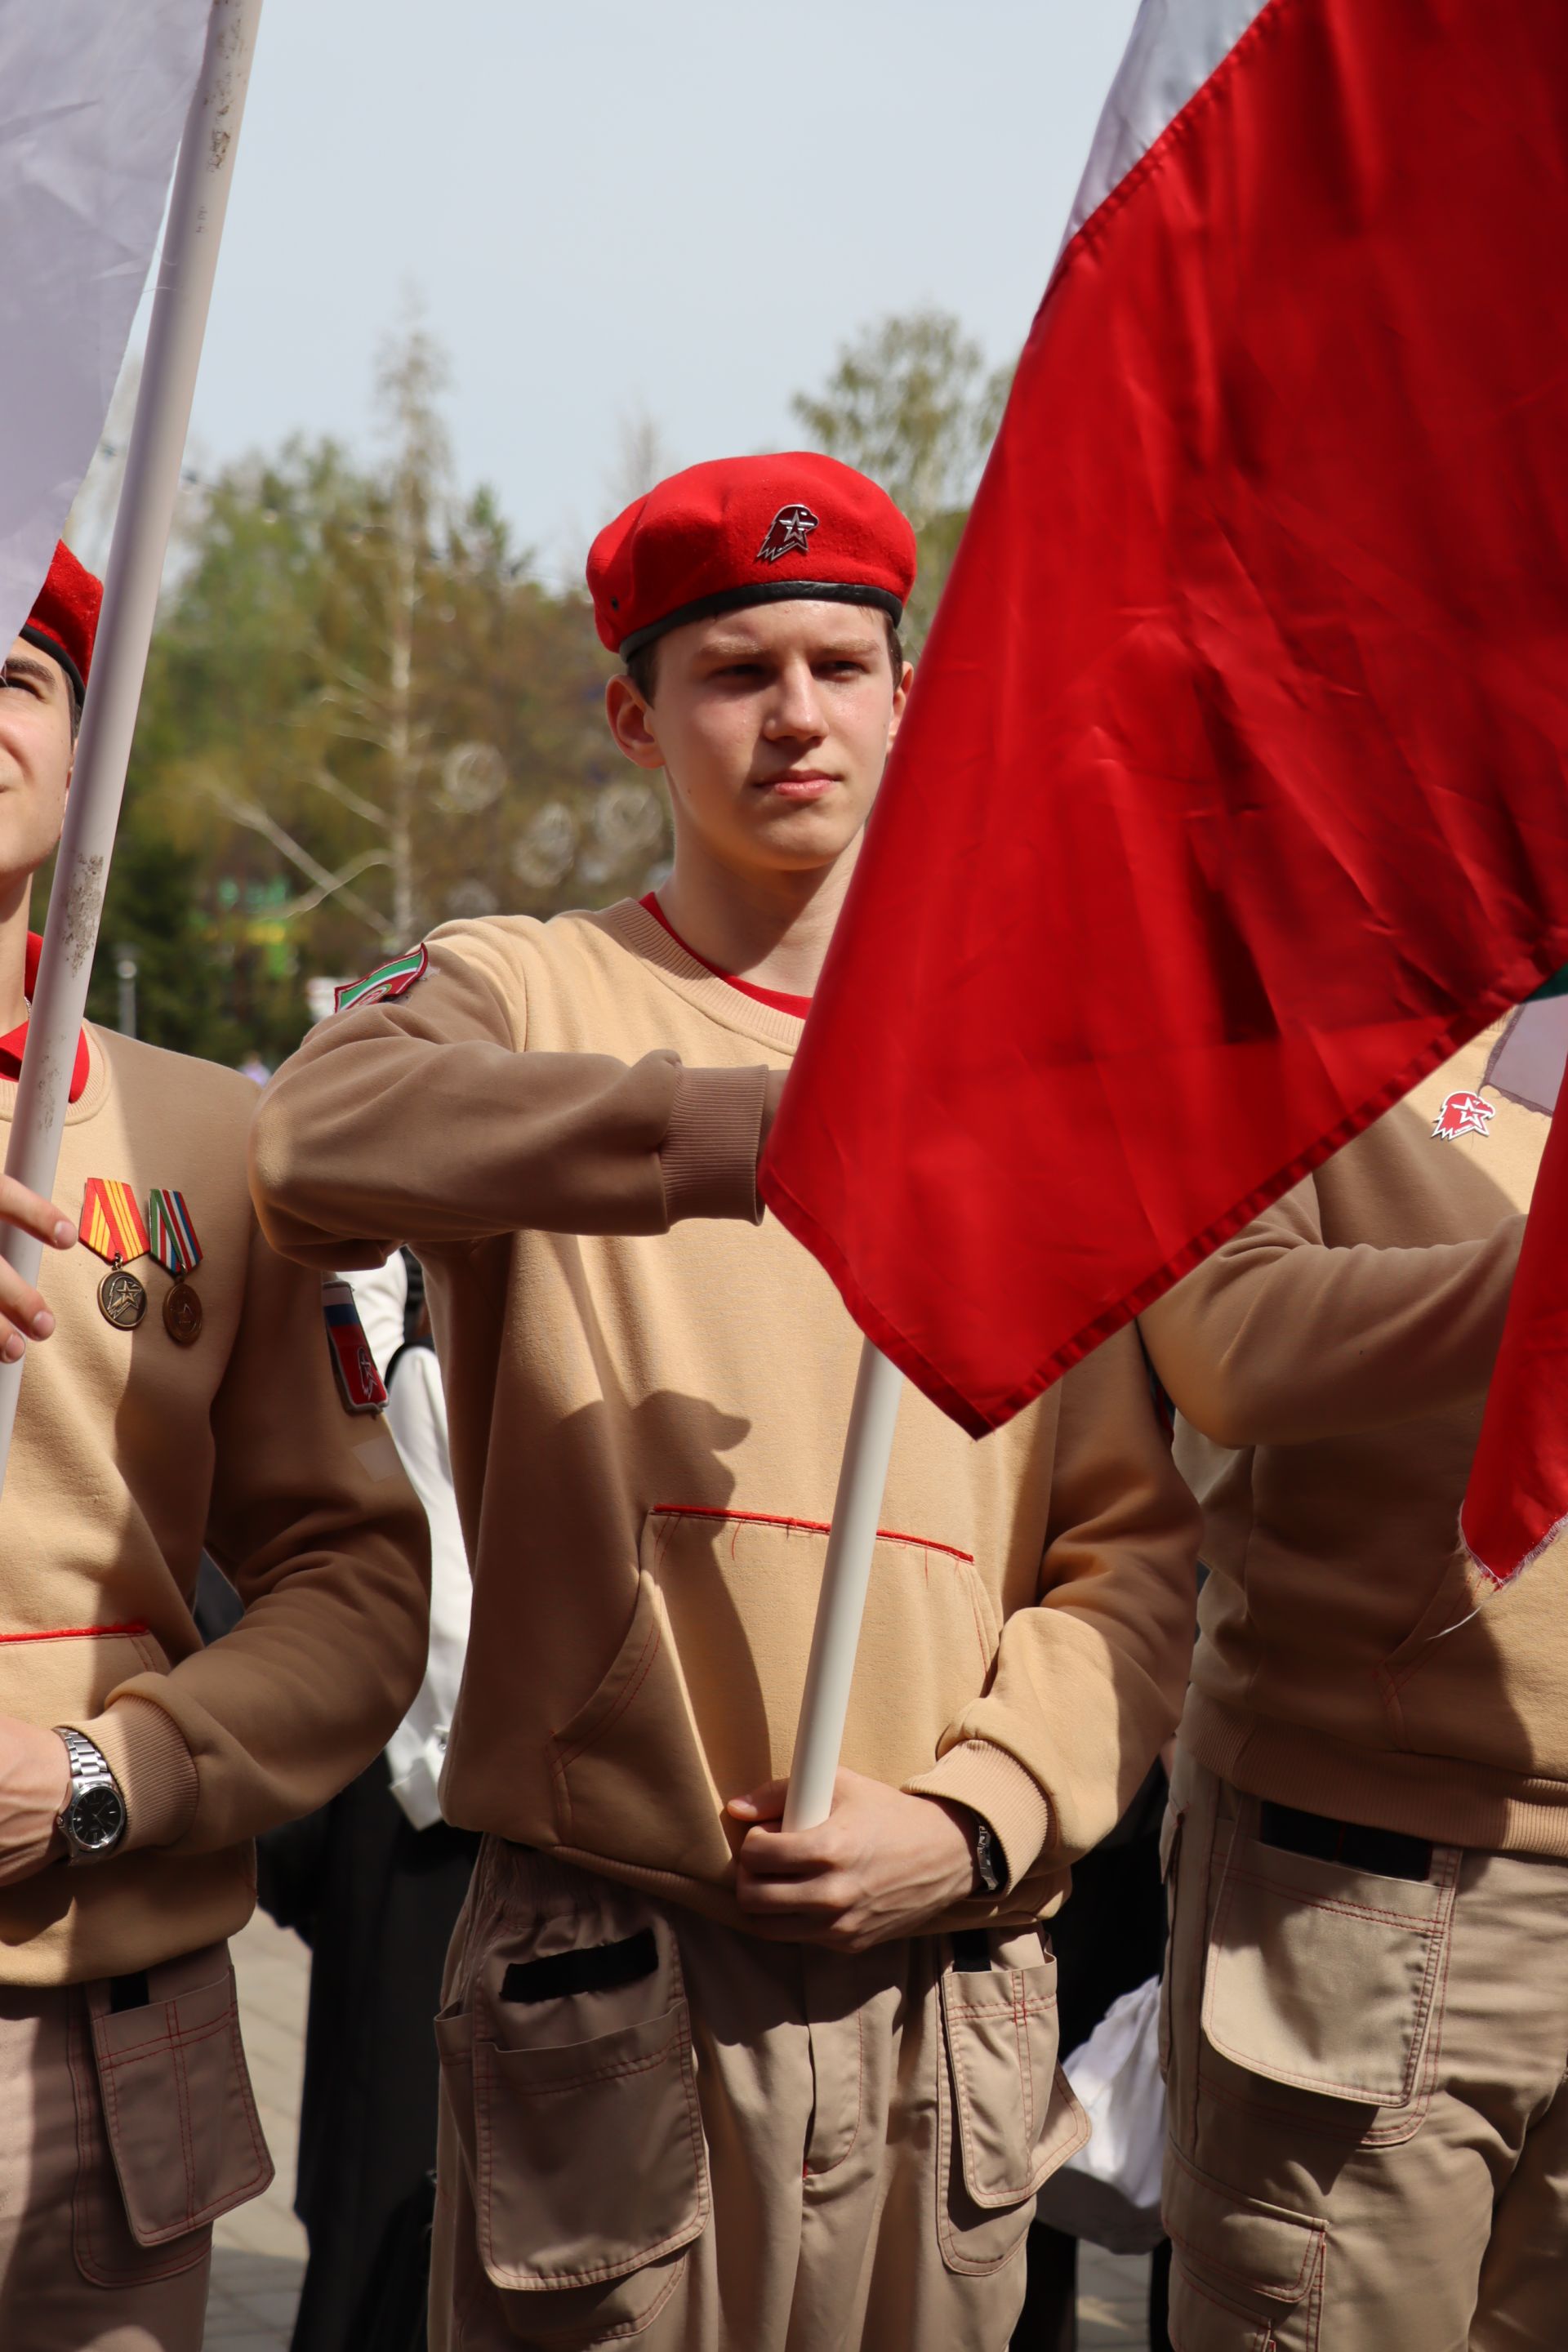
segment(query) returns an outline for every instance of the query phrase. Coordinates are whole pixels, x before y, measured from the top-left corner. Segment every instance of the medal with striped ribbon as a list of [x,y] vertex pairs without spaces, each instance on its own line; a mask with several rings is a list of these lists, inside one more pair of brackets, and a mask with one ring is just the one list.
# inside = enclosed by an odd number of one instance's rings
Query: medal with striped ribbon
[[98,1303],[105,1319],[117,1328],[130,1330],[140,1325],[146,1312],[147,1294],[140,1280],[126,1270],[129,1263],[149,1253],[149,1239],[136,1197],[128,1185],[118,1181],[91,1178],[87,1182],[79,1230],[80,1241],[109,1264],[110,1269],[98,1287]]
[[199,1337],[203,1325],[203,1309],[199,1296],[186,1278],[201,1264],[203,1255],[183,1193],[168,1189],[154,1189],[149,1193],[148,1222],[150,1253],[175,1279],[163,1302],[164,1327],[178,1345],[190,1346]]

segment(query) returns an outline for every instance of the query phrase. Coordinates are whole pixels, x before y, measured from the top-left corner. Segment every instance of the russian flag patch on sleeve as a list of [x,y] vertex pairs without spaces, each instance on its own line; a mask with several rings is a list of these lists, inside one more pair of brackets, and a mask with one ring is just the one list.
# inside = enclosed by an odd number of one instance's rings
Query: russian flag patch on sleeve
[[426,972],[428,963],[427,950],[423,942],[416,950],[380,966],[360,979],[340,985],[335,992],[333,1010],[337,1013],[393,999],[406,993]]
[[380,1413],[388,1400],[361,1321],[352,1285],[342,1278],[324,1279],[321,1287],[322,1308],[334,1372],[344,1408],[352,1413]]

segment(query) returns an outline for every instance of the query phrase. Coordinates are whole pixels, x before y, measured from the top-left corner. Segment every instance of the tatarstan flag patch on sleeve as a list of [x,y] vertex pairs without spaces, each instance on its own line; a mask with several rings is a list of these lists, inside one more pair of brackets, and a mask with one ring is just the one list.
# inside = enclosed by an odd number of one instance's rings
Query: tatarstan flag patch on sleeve
[[356,981],[340,985],[335,992],[334,1009],[337,1013],[393,999],[406,993],[426,972],[428,963],[427,950],[423,942],[416,950],[387,962]]

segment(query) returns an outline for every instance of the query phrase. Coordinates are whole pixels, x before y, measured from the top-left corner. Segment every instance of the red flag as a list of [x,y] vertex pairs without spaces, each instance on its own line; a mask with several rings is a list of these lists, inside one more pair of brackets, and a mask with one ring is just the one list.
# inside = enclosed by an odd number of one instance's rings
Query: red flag
[[831,1271],[863,1328],[938,1402],[976,1433],[1001,1423],[1568,957],[1568,309],[1559,297],[1568,236],[1568,13],[1557,0],[1147,1],[1099,137],[1079,219],[1043,301],[930,644],[763,1167],[767,1201]]

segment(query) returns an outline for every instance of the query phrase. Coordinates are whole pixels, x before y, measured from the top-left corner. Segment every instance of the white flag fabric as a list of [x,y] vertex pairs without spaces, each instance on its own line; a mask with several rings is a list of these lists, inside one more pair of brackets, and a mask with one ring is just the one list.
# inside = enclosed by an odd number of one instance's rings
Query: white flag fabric
[[154,249],[181,134],[203,56],[210,0],[136,0],[136,5],[106,5],[104,0],[20,0],[0,10],[0,651],[9,646],[30,610],[57,540],[97,446]]

